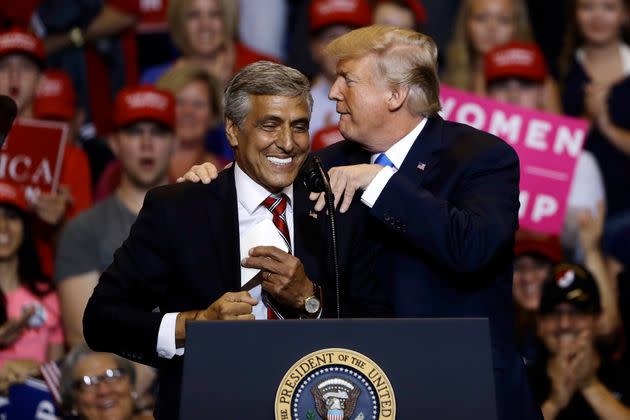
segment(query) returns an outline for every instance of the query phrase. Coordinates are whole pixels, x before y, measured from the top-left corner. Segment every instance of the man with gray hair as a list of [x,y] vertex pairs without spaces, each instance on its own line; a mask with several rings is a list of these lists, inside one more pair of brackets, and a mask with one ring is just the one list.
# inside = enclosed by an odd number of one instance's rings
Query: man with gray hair
[[[226,131],[236,157],[235,166],[222,172],[211,185],[185,183],[156,188],[147,194],[143,207],[126,241],[116,253],[112,264],[103,274],[87,306],[83,320],[86,342],[95,350],[113,352],[124,357],[160,368],[160,392],[156,409],[156,418],[175,419],[178,413],[182,360],[186,339],[186,320],[313,318],[332,316],[335,312],[336,290],[330,268],[326,218],[316,216],[304,185],[294,182],[309,150],[308,128],[312,101],[308,80],[298,71],[285,66],[268,62],[257,62],[242,69],[228,84],[224,97]],[[385,299],[370,271],[376,250],[365,233],[361,218],[349,212],[338,217],[338,249],[342,281],[341,288],[342,316],[383,316],[387,314]]]

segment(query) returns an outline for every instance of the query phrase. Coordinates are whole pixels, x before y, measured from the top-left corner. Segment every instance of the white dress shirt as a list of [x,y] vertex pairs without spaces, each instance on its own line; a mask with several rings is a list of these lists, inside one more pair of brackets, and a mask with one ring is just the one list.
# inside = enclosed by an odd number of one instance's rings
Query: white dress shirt
[[[387,166],[380,170],[362,194],[361,201],[370,208],[372,208],[389,180],[397,171],[401,166],[409,151],[426,124],[428,118],[423,118],[421,122],[410,132],[384,152],[388,158],[393,164],[395,168]],[[376,159],[381,153],[376,153],[371,156],[370,162],[374,163]]]
[[[271,193],[253,180],[235,163],[234,172],[237,200],[239,228],[239,238],[243,238],[249,230],[265,219],[272,221],[273,215],[262,203]],[[165,358],[171,358],[175,355],[180,355],[184,354],[184,348],[176,348],[175,339],[176,320],[178,313],[169,313],[164,315],[160,325],[156,349],[159,356]],[[289,201],[285,211],[292,249],[294,249],[293,190],[293,184],[281,191],[288,197]],[[252,309],[256,319],[267,319],[267,309],[262,300],[261,296],[262,286],[259,285],[249,291],[250,295],[260,302]],[[244,250],[240,250],[242,255]]]

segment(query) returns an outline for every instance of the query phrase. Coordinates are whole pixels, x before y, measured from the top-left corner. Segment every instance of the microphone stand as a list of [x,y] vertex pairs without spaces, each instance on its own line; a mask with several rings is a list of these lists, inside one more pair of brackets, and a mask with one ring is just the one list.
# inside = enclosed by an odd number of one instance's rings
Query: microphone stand
[[340,297],[341,293],[340,286],[340,275],[337,244],[337,235],[334,202],[334,196],[330,185],[328,176],[324,169],[320,158],[316,156],[312,156],[312,162],[306,168],[304,178],[304,182],[308,190],[312,192],[324,192],[327,210],[329,217],[329,230],[332,247],[332,259],[334,275],[336,300],[336,315],[337,319],[341,318],[341,302]]

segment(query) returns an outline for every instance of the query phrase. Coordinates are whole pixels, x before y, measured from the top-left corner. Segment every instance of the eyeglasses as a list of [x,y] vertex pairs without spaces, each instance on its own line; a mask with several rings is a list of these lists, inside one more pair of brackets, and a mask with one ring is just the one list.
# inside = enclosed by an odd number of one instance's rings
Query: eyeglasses
[[107,369],[104,374],[100,375],[96,375],[92,376],[86,375],[74,381],[73,384],[75,388],[82,391],[86,391],[95,389],[96,385],[102,382],[110,385],[115,383],[121,378],[127,375],[127,370],[120,368],[118,369]]

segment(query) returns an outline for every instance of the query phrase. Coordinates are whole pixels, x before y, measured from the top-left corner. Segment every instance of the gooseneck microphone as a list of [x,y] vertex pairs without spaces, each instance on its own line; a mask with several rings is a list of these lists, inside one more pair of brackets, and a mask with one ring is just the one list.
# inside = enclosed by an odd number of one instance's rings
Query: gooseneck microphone
[[11,128],[14,121],[17,115],[17,108],[16,104],[14,100],[8,96],[4,95],[0,95],[0,148],[2,148]]
[[301,170],[302,180],[308,191],[318,193],[323,192],[325,196],[327,210],[329,218],[329,230],[332,247],[332,260],[335,279],[336,297],[336,317],[341,319],[340,280],[336,232],[336,225],[334,201],[334,196],[329,182],[329,178],[322,165],[321,159],[316,156],[309,156]]

